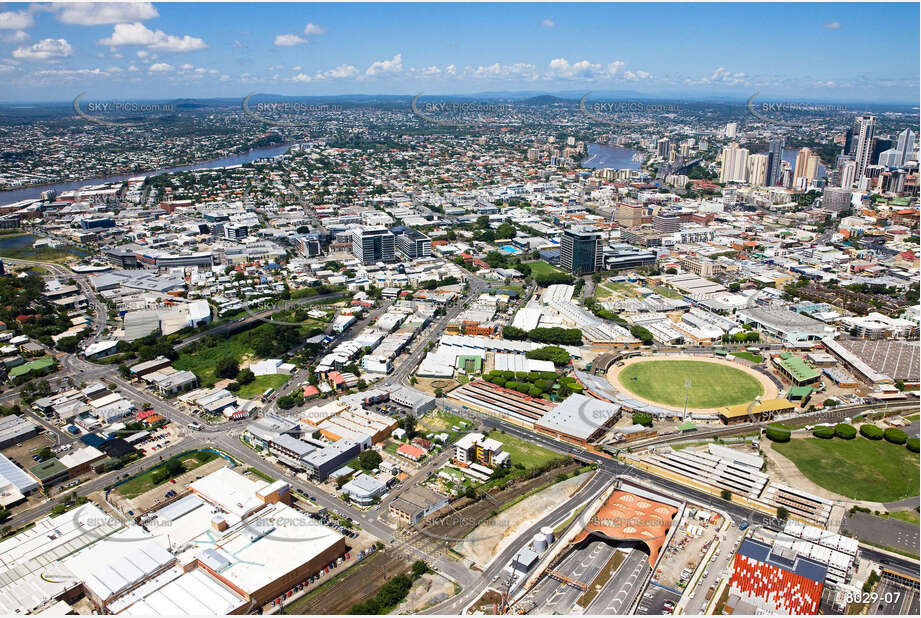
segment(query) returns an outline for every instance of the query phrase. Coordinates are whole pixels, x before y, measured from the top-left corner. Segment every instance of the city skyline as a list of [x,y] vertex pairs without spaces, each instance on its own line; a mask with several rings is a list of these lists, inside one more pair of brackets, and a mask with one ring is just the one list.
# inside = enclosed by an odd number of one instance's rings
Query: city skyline
[[[757,93],[760,100],[805,100],[916,103],[919,67],[917,57],[904,61],[905,51],[919,47],[916,29],[892,29],[891,24],[917,21],[917,4],[759,4],[684,4],[479,4],[475,5],[287,4],[212,3],[201,5],[162,3],[54,5],[6,3],[0,10],[0,80],[7,102],[64,101],[85,90],[92,96],[124,99],[237,97],[253,91],[290,96],[375,95],[518,93],[617,92],[646,98],[747,98]],[[904,59],[894,68],[892,58]]]

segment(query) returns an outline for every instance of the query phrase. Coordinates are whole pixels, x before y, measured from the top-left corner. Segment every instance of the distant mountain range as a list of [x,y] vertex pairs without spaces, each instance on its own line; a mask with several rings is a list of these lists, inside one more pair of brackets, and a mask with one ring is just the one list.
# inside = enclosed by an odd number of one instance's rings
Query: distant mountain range
[[[591,90],[586,89],[556,92],[536,91],[488,91],[466,94],[419,93],[421,95],[393,94],[290,95],[256,93],[251,96],[249,104],[272,102],[354,105],[381,104],[400,105],[408,104],[416,95],[424,101],[481,101],[485,100],[536,106],[573,105],[588,93],[591,101],[680,101],[688,103],[742,105],[750,99],[736,95],[710,95],[652,94],[631,90]],[[918,109],[918,104],[896,103],[872,103],[856,101],[840,101],[804,98],[757,96],[757,104],[773,102],[847,105],[857,111],[909,111]],[[194,110],[198,108],[240,106],[243,98],[227,97],[164,99],[123,99],[103,98],[93,99],[86,97],[82,100],[81,105],[94,101],[142,101],[152,103],[171,103],[178,110]],[[71,105],[73,101],[57,102],[0,103],[0,108],[24,113],[39,108],[46,109]]]

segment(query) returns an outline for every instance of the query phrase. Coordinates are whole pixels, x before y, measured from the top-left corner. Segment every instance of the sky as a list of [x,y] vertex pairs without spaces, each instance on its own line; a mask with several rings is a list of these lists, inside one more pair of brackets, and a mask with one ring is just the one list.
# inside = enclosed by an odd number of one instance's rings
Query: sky
[[631,91],[654,97],[747,97],[759,92],[759,100],[919,103],[919,3],[781,3],[449,4],[142,3],[78,4],[0,3],[0,102],[69,101],[84,90],[92,98],[134,99],[242,97],[251,92],[290,95],[381,94],[467,94],[485,92],[574,92]]

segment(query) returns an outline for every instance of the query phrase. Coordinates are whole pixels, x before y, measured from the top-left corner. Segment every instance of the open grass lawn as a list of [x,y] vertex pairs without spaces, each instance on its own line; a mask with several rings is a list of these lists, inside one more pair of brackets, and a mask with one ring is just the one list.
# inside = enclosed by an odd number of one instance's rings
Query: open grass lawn
[[280,374],[270,375],[256,376],[253,382],[242,386],[237,393],[239,397],[247,399],[256,399],[269,388],[277,389],[288,381],[291,376]]
[[531,276],[555,273],[563,273],[563,271],[555,267],[544,261],[540,260],[541,261],[528,262],[531,269]]
[[741,359],[747,360],[754,363],[761,363],[764,359],[759,355],[755,354],[745,351],[739,351],[737,352],[730,352],[731,355]]
[[681,294],[674,290],[663,286],[656,286],[651,288],[657,293],[664,297],[678,300],[683,298]]
[[887,517],[900,520],[909,523],[916,525],[921,524],[921,520],[917,511],[911,510],[903,510],[892,512],[887,514]]
[[489,438],[495,439],[503,444],[503,450],[509,453],[512,465],[519,464],[530,470],[558,461],[564,461],[568,458],[564,456],[506,433],[496,431],[488,433]]
[[811,438],[795,439],[787,443],[774,443],[772,447],[793,462],[806,477],[818,485],[841,495],[854,499],[882,502],[896,501],[904,497],[918,495],[919,473],[919,455],[911,452],[903,445],[895,445],[882,440],[869,440],[859,435],[853,440]]
[[[153,472],[167,462],[165,462],[149,469],[132,479],[120,485],[114,490],[126,498],[134,498],[152,489],[157,486],[153,479]],[[194,469],[220,456],[216,454],[208,451],[202,451],[198,453],[187,453],[180,456],[186,472]],[[201,461],[195,456],[197,455],[201,457]]]
[[649,360],[628,365],[619,375],[620,383],[634,394],[651,401],[674,406],[684,406],[686,379],[691,381],[688,400],[688,408],[714,408],[750,402],[763,393],[763,388],[757,379],[740,370],[720,364],[700,361],[670,360]]
[[252,352],[251,348],[245,344],[243,338],[238,335],[220,340],[218,344],[212,347],[204,348],[192,353],[180,352],[178,359],[173,363],[174,367],[181,370],[190,370],[198,376],[200,384],[205,387],[213,386],[217,379],[214,372],[216,363],[220,359],[230,356],[239,360]]

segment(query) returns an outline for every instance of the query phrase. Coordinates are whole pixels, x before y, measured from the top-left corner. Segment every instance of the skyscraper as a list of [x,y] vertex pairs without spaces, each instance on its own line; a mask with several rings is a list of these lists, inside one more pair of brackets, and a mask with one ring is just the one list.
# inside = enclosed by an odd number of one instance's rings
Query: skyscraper
[[384,227],[365,227],[356,229],[352,233],[352,251],[356,258],[366,265],[374,264],[378,262],[395,262],[395,239],[394,234]]
[[858,182],[864,177],[867,166],[871,164],[871,157],[873,145],[873,140],[875,128],[875,116],[869,115],[862,115],[857,118],[855,125],[855,137],[857,142],[855,154],[856,170],[856,179]]
[[602,268],[603,248],[600,234],[587,229],[566,229],[561,237],[560,252],[560,265],[564,270],[578,275],[594,273]]
[[725,136],[729,139],[735,139],[737,132],[737,122],[731,122],[726,125],[724,132]]
[[660,138],[657,143],[657,156],[663,158],[667,158],[669,153],[670,141],[668,138]]
[[768,151],[768,162],[767,179],[766,184],[769,186],[776,186],[780,179],[782,168],[782,162],[784,142],[784,137],[770,141]]
[[853,185],[856,179],[856,163],[852,160],[844,160],[839,167],[839,173],[840,177],[839,184],[840,187],[850,189]]
[[731,143],[723,149],[722,158],[722,165],[720,177],[720,182],[745,182],[747,179],[747,160],[750,152],[744,148],[740,148],[737,143]]
[[754,186],[763,186],[767,185],[768,171],[770,156],[765,154],[755,154],[749,156],[747,161],[748,171],[748,183]]
[[898,136],[897,144],[895,149],[899,152],[900,158],[898,166],[903,166],[912,158],[913,154],[916,137],[915,133],[909,129],[904,129]]
[[793,167],[793,178],[799,178],[806,176],[806,172],[809,166],[809,159],[812,155],[812,151],[808,148],[801,148],[799,152],[796,156],[796,163]]

